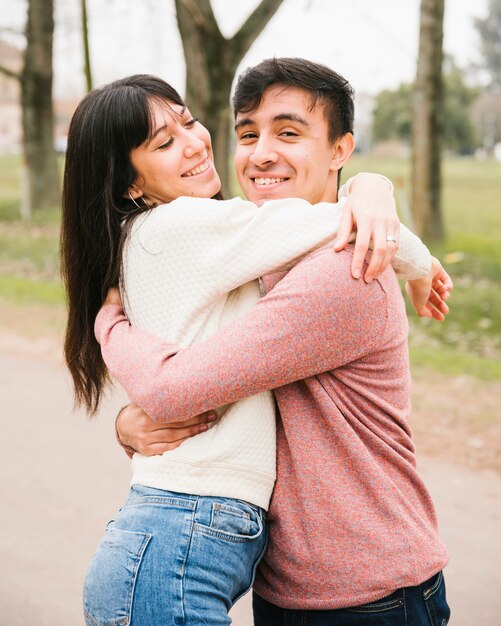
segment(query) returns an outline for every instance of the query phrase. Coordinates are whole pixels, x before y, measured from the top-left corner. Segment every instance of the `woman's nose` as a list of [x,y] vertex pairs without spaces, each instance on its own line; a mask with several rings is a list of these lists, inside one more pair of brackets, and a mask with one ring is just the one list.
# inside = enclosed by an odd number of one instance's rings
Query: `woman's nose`
[[207,149],[207,143],[199,136],[188,130],[188,139],[187,143],[185,147],[185,157],[189,158],[196,154],[203,152]]

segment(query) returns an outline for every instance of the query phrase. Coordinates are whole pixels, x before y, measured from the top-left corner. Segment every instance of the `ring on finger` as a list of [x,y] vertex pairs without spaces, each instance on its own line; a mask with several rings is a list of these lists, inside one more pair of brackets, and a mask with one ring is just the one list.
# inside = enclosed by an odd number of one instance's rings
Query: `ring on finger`
[[386,241],[389,242],[397,243],[397,238],[395,236],[391,235],[387,235],[386,237]]

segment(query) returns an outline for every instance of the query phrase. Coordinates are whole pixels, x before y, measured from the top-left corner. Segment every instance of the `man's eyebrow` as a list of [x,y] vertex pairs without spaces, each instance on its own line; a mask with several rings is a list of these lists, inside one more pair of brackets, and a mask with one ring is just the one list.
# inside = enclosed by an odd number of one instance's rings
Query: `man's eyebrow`
[[240,128],[246,126],[248,126],[254,124],[254,121],[250,118],[244,118],[235,124],[234,130],[236,131]]
[[[296,114],[292,113],[283,113],[277,115],[273,117],[272,122],[285,121],[290,121],[298,123],[306,127],[310,126],[308,122],[302,117]],[[250,118],[245,118],[236,123],[235,127],[235,131],[243,127],[252,125],[256,122]]]
[[305,119],[298,115],[293,113],[285,113],[277,115],[273,119],[273,121],[292,121],[308,127],[310,126],[308,122]]
[[[150,138],[149,136],[148,143],[149,143],[154,140],[155,137],[161,132],[167,128],[168,128],[169,124],[168,123],[164,123],[164,124],[158,127],[152,132]],[[187,108],[185,104],[185,107],[184,105],[179,113],[173,112],[176,115],[180,118],[183,116]]]

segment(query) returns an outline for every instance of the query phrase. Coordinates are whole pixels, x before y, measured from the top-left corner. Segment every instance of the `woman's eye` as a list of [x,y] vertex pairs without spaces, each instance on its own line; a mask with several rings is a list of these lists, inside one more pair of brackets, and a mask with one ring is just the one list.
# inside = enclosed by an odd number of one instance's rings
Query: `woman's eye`
[[172,144],[174,140],[173,137],[166,142],[162,144],[157,147],[157,150],[160,150],[169,148]]
[[296,132],[292,131],[284,131],[280,134],[283,136],[290,137],[297,137],[298,135]]
[[198,118],[192,118],[192,119],[187,122],[186,121],[185,127],[189,127],[188,128],[192,127],[198,122]]

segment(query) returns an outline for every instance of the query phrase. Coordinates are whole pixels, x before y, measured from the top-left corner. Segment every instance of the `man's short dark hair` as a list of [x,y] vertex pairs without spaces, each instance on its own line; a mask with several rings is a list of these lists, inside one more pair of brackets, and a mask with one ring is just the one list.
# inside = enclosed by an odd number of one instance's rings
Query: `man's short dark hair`
[[300,58],[271,58],[263,61],[257,65],[246,70],[239,76],[232,101],[235,115],[252,111],[258,107],[266,90],[273,86],[293,87],[303,89],[311,93],[311,109],[320,101],[323,105],[329,129],[329,139],[332,143],[341,136],[349,132],[353,134],[354,106],[353,98],[354,90],[346,79],[326,66]]

